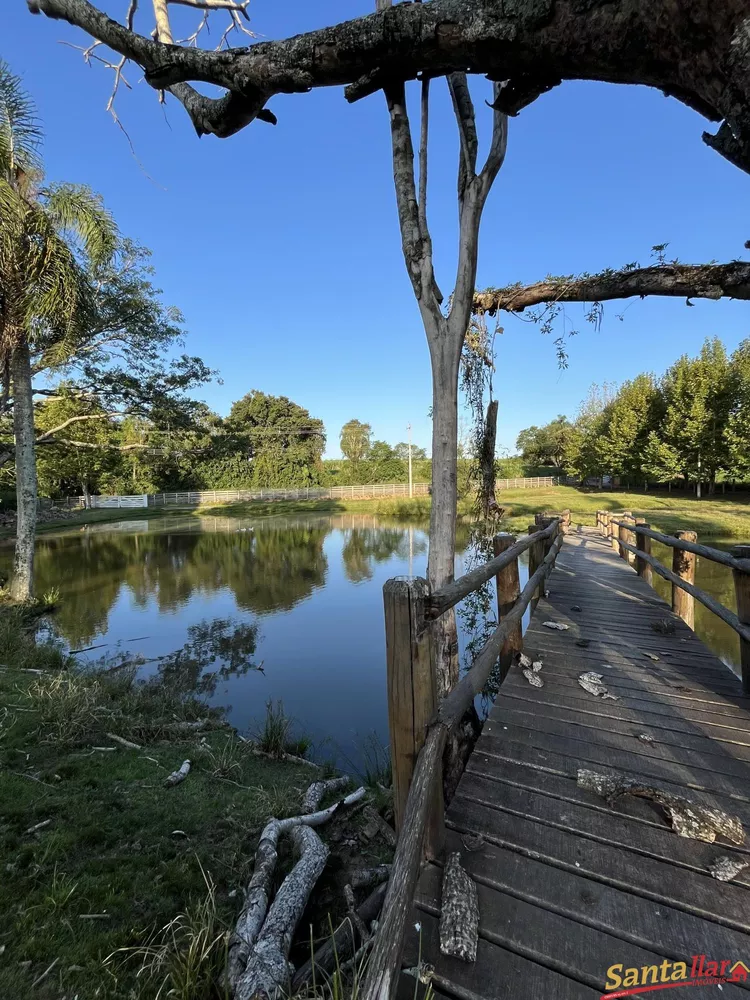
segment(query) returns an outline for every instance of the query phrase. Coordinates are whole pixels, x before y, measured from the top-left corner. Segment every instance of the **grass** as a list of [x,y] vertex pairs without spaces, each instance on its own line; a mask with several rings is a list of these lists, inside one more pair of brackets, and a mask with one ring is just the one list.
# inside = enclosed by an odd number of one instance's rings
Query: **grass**
[[255,735],[255,744],[260,751],[273,757],[282,759],[286,753],[303,758],[311,745],[311,741],[305,736],[292,738],[293,720],[285,714],[283,703],[279,700],[274,704],[270,699],[266,704],[266,716],[262,727]]
[[[219,1000],[215,976],[202,973],[219,966],[226,928],[230,926],[240,900],[234,892],[249,876],[257,835],[269,815],[293,815],[311,778],[309,767],[254,756],[218,716],[212,716],[215,728],[188,735],[175,724],[211,715],[205,705],[153,685],[136,684],[125,670],[111,676],[76,673],[54,644],[36,643],[29,613],[0,606],[0,849],[4,871],[0,886],[0,996],[21,1000],[60,1000],[63,996],[107,1000],[153,1000],[159,993],[188,1000]],[[186,758],[194,763],[188,779],[175,788],[165,790],[162,780]],[[111,732],[141,744],[142,750],[126,749],[106,736]],[[53,968],[36,986],[32,984],[54,963]],[[118,956],[105,967],[104,960],[114,952]]]
[[750,537],[750,495],[737,493],[719,494],[699,500],[687,492],[599,491],[560,486],[541,490],[501,490],[498,495],[498,503],[507,509],[502,528],[520,533],[525,532],[535,513],[545,510],[555,511],[570,508],[573,522],[592,525],[596,523],[596,511],[600,509],[613,511],[632,510],[636,516],[645,517],[654,528],[669,532],[684,529],[697,530],[700,539],[712,536],[744,538]]

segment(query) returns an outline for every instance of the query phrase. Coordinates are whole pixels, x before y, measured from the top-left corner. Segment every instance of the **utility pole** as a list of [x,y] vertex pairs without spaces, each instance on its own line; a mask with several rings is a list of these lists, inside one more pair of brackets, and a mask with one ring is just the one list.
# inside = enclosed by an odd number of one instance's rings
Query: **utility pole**
[[407,425],[408,437],[408,471],[409,493],[410,499],[413,495],[412,461],[411,423]]

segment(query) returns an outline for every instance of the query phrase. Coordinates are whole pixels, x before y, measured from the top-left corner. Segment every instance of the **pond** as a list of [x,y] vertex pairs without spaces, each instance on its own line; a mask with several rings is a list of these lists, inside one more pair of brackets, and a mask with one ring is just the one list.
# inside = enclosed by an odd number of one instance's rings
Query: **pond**
[[[297,734],[313,739],[312,755],[337,761],[339,767],[360,766],[375,737],[384,747],[388,742],[382,585],[392,576],[426,574],[427,542],[426,526],[387,523],[364,513],[246,518],[178,517],[88,525],[39,537],[36,552],[37,593],[59,589],[59,607],[53,618],[55,629],[71,651],[80,651],[82,661],[111,665],[138,656],[143,674],[159,674],[227,709],[229,719],[243,734],[256,732],[265,716],[266,702],[281,700]],[[12,542],[0,547],[0,573],[9,574],[12,563]],[[459,551],[466,547],[466,531],[458,540]],[[463,572],[461,556],[457,557],[457,572]]]
[[[82,526],[38,538],[36,560],[38,594],[57,588],[61,597],[53,625],[67,646],[85,661],[112,665],[138,657],[144,675],[162,675],[186,691],[197,690],[213,704],[227,708],[230,721],[243,733],[255,733],[264,719],[267,701],[281,701],[297,732],[313,740],[312,755],[335,759],[340,767],[360,767],[376,741],[387,746],[387,720],[382,586],[389,577],[426,573],[427,537],[425,526],[390,523],[365,513],[246,518],[186,516]],[[696,603],[696,629],[701,638],[734,669],[739,661],[738,639],[733,631]],[[735,611],[731,571],[699,558],[696,583]],[[456,572],[462,574],[468,531],[458,530]],[[8,575],[12,562],[12,542],[0,546],[0,572]],[[654,542],[654,554],[671,567],[671,552]],[[654,575],[657,591],[669,601],[670,585]],[[527,577],[525,556],[521,568],[522,587]],[[726,549],[731,543],[712,540],[710,544]]]

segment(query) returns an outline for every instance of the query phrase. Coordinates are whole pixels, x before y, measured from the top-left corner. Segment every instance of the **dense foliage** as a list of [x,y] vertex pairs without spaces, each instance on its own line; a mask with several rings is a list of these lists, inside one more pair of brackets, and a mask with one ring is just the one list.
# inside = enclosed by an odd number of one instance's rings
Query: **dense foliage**
[[707,339],[697,357],[682,356],[659,378],[645,372],[615,389],[611,386],[593,387],[572,425],[563,416],[544,427],[530,427],[519,434],[518,445],[526,459],[552,454],[548,442],[555,439],[560,447],[560,463],[567,473],[584,478],[615,476],[625,483],[682,481],[695,485],[707,484],[711,493],[718,481],[746,482],[750,476],[750,340],[743,341],[730,357],[719,338]]

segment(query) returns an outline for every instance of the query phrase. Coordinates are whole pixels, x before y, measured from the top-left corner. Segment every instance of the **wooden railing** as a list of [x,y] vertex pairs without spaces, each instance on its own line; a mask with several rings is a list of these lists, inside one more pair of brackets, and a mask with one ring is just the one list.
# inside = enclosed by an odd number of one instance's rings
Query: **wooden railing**
[[[597,512],[597,526],[621,557],[627,560],[650,585],[653,571],[672,584],[672,610],[693,629],[695,618],[695,599],[704,605],[738,634],[740,641],[740,657],[743,692],[750,696],[750,545],[737,545],[728,553],[698,543],[696,531],[683,530],[670,535],[655,530],[643,519],[636,519],[629,510],[617,513],[601,510]],[[697,556],[725,566],[732,570],[737,606],[736,614],[703,590],[695,585],[695,569]],[[673,549],[672,570],[668,569],[651,554],[651,539]]]
[[[434,857],[440,853],[444,836],[444,817],[442,763],[447,740],[485,685],[496,663],[504,678],[514,653],[522,648],[521,625],[524,612],[539,599],[563,542],[564,534],[570,522],[569,510],[558,516],[540,516],[528,535],[520,540],[509,534],[496,535],[494,542],[495,559],[431,594],[428,582],[420,578],[395,578],[384,585],[389,715],[395,820],[399,836],[390,878],[362,992],[362,1000],[389,1000],[395,993],[399,977],[404,933],[423,856]],[[437,674],[430,623],[491,578],[496,577],[499,624],[462,679],[443,698],[438,698]],[[520,591],[518,557],[529,549],[529,580]]]

